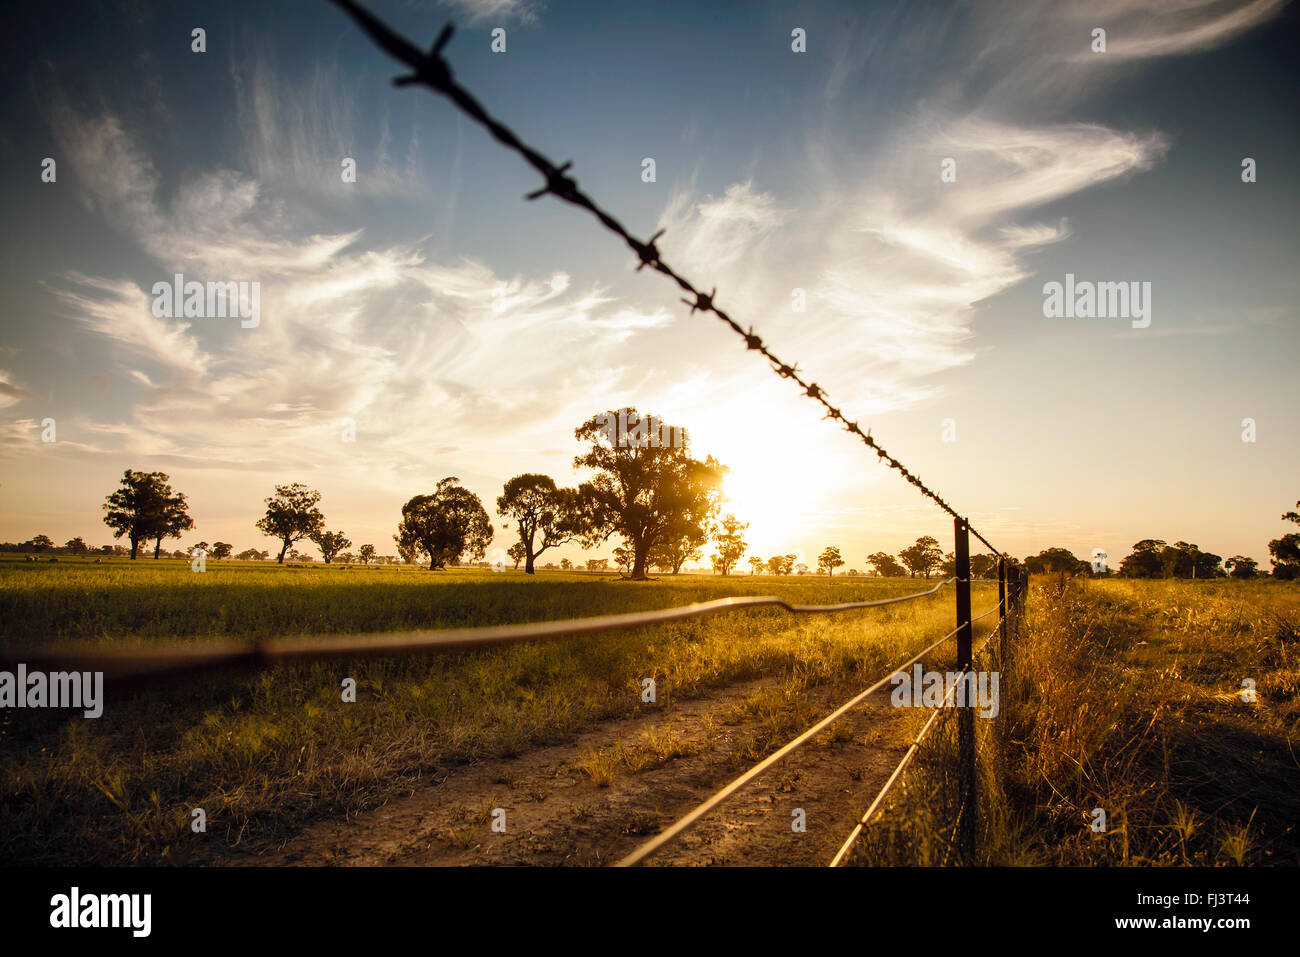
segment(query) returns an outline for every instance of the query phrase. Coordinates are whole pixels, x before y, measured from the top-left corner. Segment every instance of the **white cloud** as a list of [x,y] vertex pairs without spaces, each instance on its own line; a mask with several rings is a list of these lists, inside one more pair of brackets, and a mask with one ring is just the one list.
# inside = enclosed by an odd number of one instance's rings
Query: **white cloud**
[[491,21],[494,26],[511,20],[526,23],[535,22],[542,5],[540,0],[439,0],[441,6],[450,8],[468,18],[469,22],[474,25],[484,24]]
[[36,398],[34,394],[16,383],[14,376],[10,372],[0,369],[0,408],[6,408],[26,399]]
[[[360,233],[303,234],[261,182],[228,170],[208,170],[179,184],[164,206],[161,180],[152,163],[115,117],[77,117],[65,110],[57,127],[90,202],[158,265],[155,273],[136,281],[68,273],[50,286],[62,310],[83,329],[111,343],[107,363],[140,389],[129,412],[128,429],[104,437],[121,444],[114,452],[169,456],[197,467],[266,470],[288,468],[359,470],[377,481],[412,467],[451,468],[445,449],[456,449],[462,462],[553,443],[641,372],[619,351],[638,335],[670,324],[671,313],[616,304],[600,287],[576,288],[567,273],[502,277],[479,261],[431,262],[416,241],[374,246]],[[155,318],[150,311],[152,282],[170,282],[175,272],[198,281],[258,281],[262,319],[256,328],[241,328],[237,320]],[[132,176],[102,175],[98,165],[109,159],[130,166]],[[357,422],[357,443],[340,440],[345,417]]]
[[[1089,11],[1065,8],[1073,21],[1082,25],[1090,24],[1107,28],[1107,55],[1128,58],[1144,58],[1197,52],[1219,46],[1275,16],[1285,4],[1285,0],[1178,0],[1105,0],[1100,3],[1089,4]],[[1080,52],[1075,57],[1083,61],[1094,54]]]
[[[973,329],[980,303],[1015,286],[1029,275],[1021,256],[1028,248],[1066,238],[1067,226],[1016,222],[1039,206],[1152,166],[1168,145],[1158,134],[1125,134],[1092,124],[1025,126],[978,116],[939,117],[931,111],[893,132],[867,164],[861,156],[823,168],[820,193],[795,212],[749,182],[732,184],[722,198],[693,199],[685,188],[675,193],[658,225],[668,230],[659,244],[667,260],[695,283],[717,284],[719,305],[745,326],[751,321],[779,356],[797,359],[837,401],[861,417],[912,407],[936,394],[929,378],[973,360]],[[725,389],[770,373],[744,352],[719,356],[717,388]],[[953,157],[957,161],[958,183],[939,182],[939,157]],[[806,291],[808,312],[794,313],[790,298],[795,287]],[[917,164],[916,157],[933,157],[933,163]],[[823,155],[838,155],[829,145]]]
[[[399,156],[392,144],[386,113],[381,117],[381,134],[377,142],[356,134],[362,127],[362,108],[355,91],[341,80],[336,65],[318,62],[309,76],[293,80],[277,72],[268,47],[255,45],[248,57],[232,58],[230,66],[242,136],[241,145],[249,167],[258,183],[282,193],[322,194],[345,200],[378,196],[423,197],[429,193],[429,180],[422,172],[419,144],[413,128]],[[355,160],[355,182],[345,182],[342,175],[344,158]]]

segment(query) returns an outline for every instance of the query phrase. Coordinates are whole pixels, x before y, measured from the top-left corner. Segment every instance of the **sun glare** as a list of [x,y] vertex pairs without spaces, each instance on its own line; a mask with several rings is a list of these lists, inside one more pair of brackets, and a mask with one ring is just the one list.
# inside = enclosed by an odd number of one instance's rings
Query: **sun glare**
[[795,538],[806,531],[805,521],[816,495],[809,487],[813,485],[806,463],[799,462],[794,457],[744,456],[735,455],[722,459],[732,470],[724,479],[722,513],[733,513],[743,522],[750,523],[745,539],[761,551],[779,549],[788,551],[796,545]]

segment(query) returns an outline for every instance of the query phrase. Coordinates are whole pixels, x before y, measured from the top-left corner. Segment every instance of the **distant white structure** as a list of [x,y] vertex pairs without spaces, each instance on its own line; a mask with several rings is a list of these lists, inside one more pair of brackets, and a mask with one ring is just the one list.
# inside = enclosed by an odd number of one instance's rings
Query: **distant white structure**
[[1091,563],[1094,574],[1106,574],[1107,570],[1107,553],[1104,549],[1096,548],[1092,552],[1092,558]]

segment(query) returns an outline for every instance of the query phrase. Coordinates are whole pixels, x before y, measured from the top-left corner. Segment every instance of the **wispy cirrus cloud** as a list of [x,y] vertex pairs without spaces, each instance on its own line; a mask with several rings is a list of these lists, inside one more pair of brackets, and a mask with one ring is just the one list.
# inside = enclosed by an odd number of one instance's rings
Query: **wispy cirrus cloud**
[[436,6],[464,16],[473,25],[482,25],[489,22],[502,23],[513,21],[527,23],[535,22],[544,6],[541,0],[436,0]]
[[[359,134],[364,127],[358,86],[344,82],[337,63],[321,60],[304,76],[277,71],[273,55],[266,45],[253,42],[246,52],[231,57],[230,75],[235,93],[241,152],[257,185],[285,194],[315,194],[346,202],[370,197],[401,196],[415,201],[430,194],[430,185],[415,126],[411,126],[403,144],[395,144],[387,111],[381,115],[378,140]],[[346,183],[342,176],[344,159],[353,160],[355,179]]]
[[[1285,5],[1285,0],[1112,0],[1083,4],[1065,4],[1049,0],[998,0],[972,8],[973,22],[967,39],[970,50],[965,67],[949,78],[945,96],[965,102],[1042,112],[1046,108],[1060,109],[1077,102],[1154,58],[1197,53],[1223,45],[1275,17]],[[1093,30],[1105,30],[1105,52],[1093,51]]]
[[[790,343],[806,366],[867,414],[911,407],[935,392],[926,379],[974,358],[969,345],[980,303],[1022,282],[1031,272],[1022,257],[1030,249],[1068,237],[1068,223],[1045,224],[1031,219],[1037,207],[1152,167],[1169,145],[1159,134],[1126,134],[1092,124],[1032,126],[974,116],[923,117],[897,130],[878,150],[865,177],[846,166],[828,168],[820,196],[796,213],[784,212],[776,196],[756,190],[751,182],[732,184],[721,197],[693,198],[684,187],[672,199],[658,225],[668,231],[660,244],[670,261],[690,263],[693,273],[716,277],[721,296],[736,315],[763,315],[762,330],[770,341]],[[954,159],[958,183],[940,182],[940,159]],[[793,289],[805,290],[809,311],[798,314],[790,302]],[[734,375],[748,374],[737,364]]]
[[[1087,9],[1064,7],[1060,12],[1072,23],[1107,28],[1107,54],[1123,58],[1145,58],[1193,53],[1219,46],[1274,17],[1285,5],[1285,0],[1119,0],[1103,0],[1099,3],[1090,3]],[[1083,52],[1075,54],[1076,59],[1085,60],[1091,55]]]
[[[361,231],[323,235],[303,231],[261,181],[231,170],[207,169],[175,186],[165,202],[162,176],[117,116],[83,116],[66,109],[55,124],[89,206],[103,214],[157,266],[155,274],[138,279],[96,277],[70,270],[50,286],[62,312],[88,333],[109,343],[108,360],[138,389],[129,412],[130,429],[105,437],[122,442],[121,451],[164,456],[205,467],[257,469],[288,461],[310,468],[346,467],[356,462],[356,448],[340,441],[342,421],[351,419],[365,442],[367,469],[379,476],[459,449],[467,457],[493,449],[512,451],[569,430],[620,389],[619,380],[640,374],[620,364],[617,350],[639,334],[671,324],[669,313],[618,304],[599,287],[577,288],[563,271],[542,277],[503,276],[477,261],[431,262],[417,241],[371,246]],[[257,281],[261,288],[261,323],[246,330],[233,320],[156,318],[151,311],[153,281],[169,283],[178,271],[190,280]]]
[[34,394],[16,383],[13,374],[5,370],[0,369],[0,408],[6,408],[26,399],[37,398]]

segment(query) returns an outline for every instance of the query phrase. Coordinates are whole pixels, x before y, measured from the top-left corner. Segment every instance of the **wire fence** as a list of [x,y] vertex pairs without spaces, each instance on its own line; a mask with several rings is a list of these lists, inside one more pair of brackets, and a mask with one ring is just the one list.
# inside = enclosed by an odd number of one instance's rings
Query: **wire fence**
[[[776,355],[750,327],[748,331],[715,304],[716,289],[705,295],[664,262],[655,245],[663,231],[642,242],[584,193],[568,173],[572,162],[557,165],[521,140],[453,79],[450,67],[441,54],[454,33],[451,24],[445,25],[427,55],[398,35],[353,0],[334,0],[380,47],[415,72],[395,79],[395,85],[421,84],[447,97],[462,111],[484,126],[497,141],[516,152],[543,176],[546,184],[526,197],[532,199],[548,194],[587,210],[631,248],[641,263],[674,280],[691,298],[681,300],[694,311],[709,312],[743,338],[746,346],[766,359],[776,374],[795,383],[835,421],[954,519],[955,574],[927,590],[887,599],[822,605],[796,605],[774,596],[733,597],[664,609],[564,620],[479,627],[268,640],[252,643],[209,642],[141,650],[30,649],[30,654],[9,652],[0,659],[0,666],[103,672],[106,687],[125,687],[207,677],[217,672],[305,662],[455,652],[632,629],[736,611],[773,607],[795,615],[848,613],[919,599],[955,584],[956,627],[710,796],[659,834],[620,860],[620,867],[642,863],[890,682],[892,677],[955,637],[957,665],[964,676],[973,669],[972,624],[995,612],[1003,667],[1008,659],[1008,629],[1022,610],[1028,577],[951,506],[830,401],[824,390]],[[959,744],[963,782],[962,809],[956,824],[967,863],[974,861],[975,791],[973,708],[960,709]],[[999,598],[997,606],[972,619],[969,537],[974,536],[997,556]],[[930,718],[831,863],[839,866],[907,767],[943,709]]]
[[[959,686],[955,682],[949,689],[940,705],[929,718],[862,815],[853,830],[845,840],[830,863],[830,867],[839,867],[846,861],[856,842],[896,783],[901,779],[906,768],[919,751],[921,745],[947,709]],[[979,657],[992,639],[992,633],[975,653],[975,658]],[[994,633],[998,633],[1007,620],[1004,613],[994,627]],[[978,617],[975,621],[987,616],[990,612]]]
[[102,671],[106,686],[116,688],[210,674],[217,671],[252,669],[270,665],[385,657],[416,653],[449,653],[626,630],[737,611],[774,607],[795,615],[835,614],[890,605],[930,596],[957,580],[951,577],[922,592],[878,600],[818,605],[792,604],[776,596],[736,596],[663,609],[551,621],[454,629],[434,629],[403,632],[377,632],[328,637],[271,639],[250,643],[203,642],[144,650],[129,649],[94,652],[76,648],[10,653],[0,659],[2,668],[13,668],[21,661],[28,669]]
[[[969,538],[972,534],[997,556],[998,562],[1000,627],[1007,613],[1008,572],[1014,595],[1023,594],[1023,575],[1017,567],[1008,568],[1007,557],[930,487],[831,402],[824,389],[800,374],[797,363],[783,361],[750,326],[747,330],[716,304],[717,287],[706,294],[668,265],[655,245],[665,231],[659,230],[646,241],[636,238],[612,215],[581,190],[570,173],[572,160],[559,165],[525,142],[484,107],[469,90],[455,81],[450,65],[441,54],[455,32],[450,22],[442,28],[427,54],[396,33],[353,0],[331,0],[355,20],[380,48],[414,72],[395,78],[395,86],[422,85],[445,97],[486,129],[495,140],[518,154],[543,177],[544,185],[524,197],[531,201],[547,194],[589,212],[608,230],[620,238],[640,260],[637,271],[647,266],[673,280],[689,297],[682,300],[691,310],[714,315],[742,339],[746,347],[764,357],[778,376],[791,380],[824,409],[825,417],[837,422],[876,453],[878,457],[953,518],[955,543],[957,628],[901,666],[906,667],[954,636],[958,639],[957,659],[963,674],[972,669]],[[890,681],[888,677],[881,679],[727,785],[655,837],[619,861],[621,867],[640,863],[693,826],[698,821]],[[973,710],[963,708],[959,746],[963,768],[963,812],[958,823],[967,860],[973,861],[975,768]]]
[[[958,634],[959,626],[890,671],[888,675],[857,694],[814,725],[725,786],[654,838],[642,845],[618,862],[618,866],[628,866],[640,863],[689,829],[711,811],[738,792],[780,761],[811,740],[869,697],[891,682],[893,675],[905,670]],[[995,608],[979,617],[984,617],[999,609]]]

